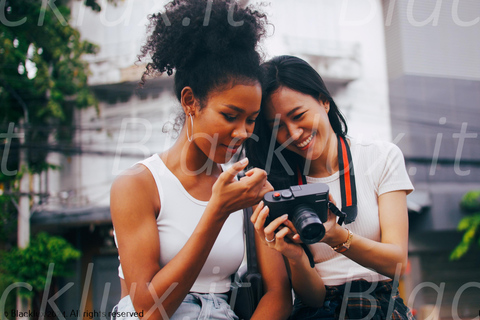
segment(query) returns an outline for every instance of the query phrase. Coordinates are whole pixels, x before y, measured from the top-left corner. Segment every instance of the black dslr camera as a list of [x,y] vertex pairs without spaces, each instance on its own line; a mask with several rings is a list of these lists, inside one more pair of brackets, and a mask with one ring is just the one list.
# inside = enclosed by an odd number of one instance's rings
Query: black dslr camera
[[329,188],[327,184],[319,183],[302,185],[292,186],[288,189],[269,192],[264,195],[264,202],[269,208],[269,215],[266,220],[265,226],[277,218],[285,214],[289,214],[289,219],[295,227],[303,243],[308,244],[318,243],[325,236],[325,228],[322,223],[327,221],[329,205]]

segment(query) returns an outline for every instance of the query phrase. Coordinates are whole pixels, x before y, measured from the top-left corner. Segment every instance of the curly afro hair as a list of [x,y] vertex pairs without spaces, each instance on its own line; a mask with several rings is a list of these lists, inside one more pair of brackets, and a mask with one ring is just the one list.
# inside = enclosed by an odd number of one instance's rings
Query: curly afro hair
[[260,55],[257,51],[257,45],[261,38],[265,35],[267,22],[265,14],[247,7],[242,9],[235,1],[217,0],[174,0],[165,5],[165,11],[150,16],[148,29],[149,35],[146,43],[142,48],[138,59],[151,58],[142,77],[141,83],[144,84],[148,76],[153,76],[166,72],[171,76],[175,69],[175,95],[180,102],[182,88],[187,86],[191,87],[194,94],[202,107],[211,90],[220,90],[224,86],[230,84],[251,84],[261,80]]

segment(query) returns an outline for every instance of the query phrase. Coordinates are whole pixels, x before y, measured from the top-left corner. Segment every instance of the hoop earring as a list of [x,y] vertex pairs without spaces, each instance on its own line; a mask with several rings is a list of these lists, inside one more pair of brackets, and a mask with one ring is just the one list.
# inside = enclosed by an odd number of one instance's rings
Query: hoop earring
[[189,114],[191,124],[192,128],[192,134],[190,137],[188,127],[188,122],[187,125],[187,138],[190,143],[193,139],[193,115],[191,114]]

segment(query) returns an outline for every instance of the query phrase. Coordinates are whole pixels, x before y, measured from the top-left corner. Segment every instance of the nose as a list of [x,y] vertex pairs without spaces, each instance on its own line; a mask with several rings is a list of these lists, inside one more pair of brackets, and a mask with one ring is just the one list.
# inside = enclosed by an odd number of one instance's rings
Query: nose
[[288,135],[294,140],[297,140],[302,135],[303,131],[303,129],[298,126],[294,124],[287,124]]
[[248,136],[247,128],[246,128],[245,124],[241,123],[234,129],[232,133],[232,137],[237,139],[239,140],[243,140],[247,138]]

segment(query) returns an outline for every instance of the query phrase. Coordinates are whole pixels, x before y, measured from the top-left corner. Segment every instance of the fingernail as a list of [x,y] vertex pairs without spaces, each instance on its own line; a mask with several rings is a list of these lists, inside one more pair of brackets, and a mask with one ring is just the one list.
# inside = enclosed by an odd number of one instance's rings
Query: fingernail
[[243,164],[247,164],[248,162],[248,158],[245,158],[240,161],[240,162],[243,166]]
[[262,210],[262,212],[265,212],[268,208],[268,206],[265,206]]
[[288,214],[285,214],[281,216],[281,218],[286,220],[287,217],[288,219]]

